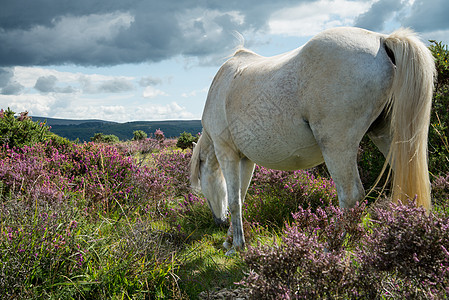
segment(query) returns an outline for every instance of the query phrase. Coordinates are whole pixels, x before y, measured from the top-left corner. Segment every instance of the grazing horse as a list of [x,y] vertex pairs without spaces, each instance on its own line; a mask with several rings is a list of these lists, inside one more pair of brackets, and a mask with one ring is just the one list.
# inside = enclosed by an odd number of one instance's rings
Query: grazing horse
[[[228,234],[233,234],[233,245],[236,250],[243,249],[245,244],[242,225],[242,205],[256,164],[277,170],[293,170],[310,168],[324,162],[335,183],[340,207],[352,207],[366,196],[359,175],[356,161],[359,143],[366,133],[383,154],[393,170],[393,199],[403,200],[416,198],[417,205],[430,209],[430,185],[427,163],[427,140],[435,72],[435,65],[431,53],[411,30],[400,29],[389,35],[377,33],[357,28],[336,28],[319,33],[303,46],[292,51],[272,57],[263,57],[242,47],[219,70],[210,87],[202,118],[203,132],[193,152],[190,169],[192,186],[201,189],[207,200],[217,223],[224,223],[227,219],[228,206],[231,217],[231,226]],[[225,247],[230,248],[229,243],[225,242]]]

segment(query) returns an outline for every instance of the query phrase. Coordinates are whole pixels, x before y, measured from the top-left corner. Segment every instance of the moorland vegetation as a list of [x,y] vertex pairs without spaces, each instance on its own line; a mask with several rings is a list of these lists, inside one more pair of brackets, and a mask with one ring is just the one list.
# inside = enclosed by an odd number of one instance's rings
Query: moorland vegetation
[[[244,223],[248,249],[229,258],[222,247],[227,228],[217,228],[203,196],[192,193],[189,187],[188,166],[194,137],[184,133],[181,139],[167,139],[160,130],[149,136],[136,130],[133,140],[123,141],[99,135],[92,142],[76,143],[55,135],[45,123],[34,122],[24,112],[17,116],[9,109],[0,111],[0,287],[3,299],[192,299],[213,297],[216,290],[223,288],[244,290],[246,297],[264,299],[446,299],[449,291],[449,53],[447,47],[434,41],[430,47],[435,59],[438,72],[429,135],[429,174],[432,184],[433,209],[429,214],[410,203],[389,204],[388,189],[375,188],[365,201],[351,210],[339,209],[335,187],[324,166],[308,170],[289,172],[270,170],[257,165],[244,206]],[[382,156],[368,140],[363,140],[359,153],[360,171],[366,190],[372,187],[384,161]]]

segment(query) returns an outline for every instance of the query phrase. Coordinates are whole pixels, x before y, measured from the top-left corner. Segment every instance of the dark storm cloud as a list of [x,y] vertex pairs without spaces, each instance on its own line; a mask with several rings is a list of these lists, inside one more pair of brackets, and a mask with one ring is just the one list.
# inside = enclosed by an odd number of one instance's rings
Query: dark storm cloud
[[87,0],[16,0],[3,2],[0,15],[0,66],[29,65],[46,65],[72,63],[82,65],[112,65],[124,63],[151,62],[160,61],[177,55],[206,56],[218,52],[224,53],[228,49],[232,49],[235,42],[232,31],[259,30],[265,29],[269,15],[275,10],[298,4],[299,1],[288,0],[280,1],[251,1],[229,0],[202,1],[190,0],[181,1],[139,0],[126,1],[112,0],[95,1]]
[[375,31],[381,31],[383,28],[385,22],[394,15],[394,13],[402,7],[401,0],[380,0],[372,4],[372,5],[367,12],[359,16],[355,21],[354,26],[363,28]]
[[[250,0],[246,1],[236,0],[182,0],[177,1],[145,0],[95,0],[15,0],[2,3],[0,11],[0,66],[73,64],[91,66],[116,65],[126,63],[155,62],[181,55],[196,57],[200,64],[206,64],[213,57],[224,57],[237,45],[233,32],[262,32],[268,29],[268,20],[273,12],[316,0]],[[449,0],[416,0],[412,6],[410,15],[399,20],[403,25],[412,27],[420,31],[432,31],[449,28],[449,19],[446,15],[449,10]],[[407,5],[408,1],[390,0],[379,0],[373,4],[370,10],[358,18],[355,25],[371,29],[380,30],[387,19]]]

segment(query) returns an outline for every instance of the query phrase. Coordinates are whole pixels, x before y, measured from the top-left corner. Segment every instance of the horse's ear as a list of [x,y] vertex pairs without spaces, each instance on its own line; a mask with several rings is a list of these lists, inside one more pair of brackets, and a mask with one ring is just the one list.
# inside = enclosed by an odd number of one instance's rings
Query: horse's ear
[[194,149],[197,145],[197,143],[196,142],[192,142],[193,146]]

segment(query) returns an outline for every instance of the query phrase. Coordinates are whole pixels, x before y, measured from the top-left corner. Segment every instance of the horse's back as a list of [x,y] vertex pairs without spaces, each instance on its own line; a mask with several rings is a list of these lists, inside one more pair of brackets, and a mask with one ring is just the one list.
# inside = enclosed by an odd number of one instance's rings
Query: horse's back
[[211,86],[203,115],[203,128],[213,136],[226,141],[226,145],[257,163],[273,168],[284,169],[308,168],[323,161],[314,130],[325,130],[319,127],[335,124],[329,134],[344,134],[344,128],[362,130],[367,129],[384,107],[392,73],[392,67],[382,45],[382,35],[363,30],[350,28],[341,28],[326,31],[316,36],[302,47],[288,53],[273,57],[266,58],[244,49],[239,51],[221,67]]

